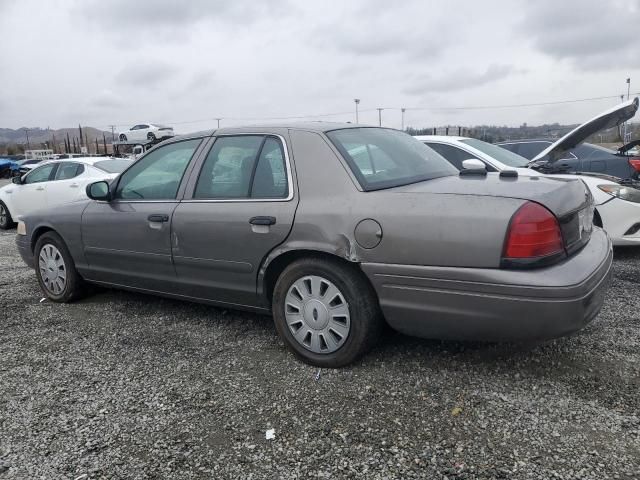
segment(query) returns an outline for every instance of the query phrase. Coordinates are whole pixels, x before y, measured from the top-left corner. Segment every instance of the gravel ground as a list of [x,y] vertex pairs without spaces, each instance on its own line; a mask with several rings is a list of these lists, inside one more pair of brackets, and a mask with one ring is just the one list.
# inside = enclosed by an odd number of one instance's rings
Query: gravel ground
[[[284,478],[568,479],[640,478],[640,330],[640,251],[624,250],[616,252],[614,281],[600,317],[578,335],[541,345],[492,345],[417,340],[394,334],[353,368],[320,371],[296,361],[275,334],[270,318],[130,293],[106,290],[75,304],[61,305],[43,301],[33,272],[21,264],[12,233],[0,233],[0,479],[173,478]],[[275,429],[275,439],[266,440],[265,431]]]

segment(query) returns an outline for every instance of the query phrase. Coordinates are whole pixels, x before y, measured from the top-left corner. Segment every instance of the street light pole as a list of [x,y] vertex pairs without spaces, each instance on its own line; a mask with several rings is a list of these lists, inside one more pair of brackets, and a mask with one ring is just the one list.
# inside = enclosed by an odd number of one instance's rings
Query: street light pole
[[630,77],[626,79],[627,87],[627,100],[631,99],[630,98]]
[[28,136],[29,131],[26,127],[25,130],[26,136],[27,148],[28,149],[30,149],[29,134]]
[[404,118],[406,109],[405,108],[401,108],[401,130],[403,131],[405,130],[404,125]]
[[379,116],[379,126],[382,126],[381,113],[383,109],[384,108],[377,108]]
[[217,127],[219,130],[220,126],[220,120],[221,122],[222,118],[216,118],[217,122]]
[[359,122],[358,107],[358,106],[360,102],[360,99],[354,99],[355,107],[356,124],[360,123]]

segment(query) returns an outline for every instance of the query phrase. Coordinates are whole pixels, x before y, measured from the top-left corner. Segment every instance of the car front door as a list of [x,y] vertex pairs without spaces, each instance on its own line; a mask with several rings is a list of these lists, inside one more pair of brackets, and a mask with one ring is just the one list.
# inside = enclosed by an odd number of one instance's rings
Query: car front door
[[174,212],[172,225],[173,237],[173,257],[181,291],[185,295],[231,304],[256,306],[257,302],[257,275],[262,261],[271,250],[286,239],[291,229],[298,200],[293,186],[291,166],[286,141],[282,135],[255,135],[218,136],[207,154],[203,155],[192,174],[183,199]]
[[82,178],[85,171],[85,167],[82,163],[72,162],[60,162],[52,181],[47,183],[47,197],[49,205],[59,204],[63,204],[77,199],[84,196]]
[[171,240],[170,236],[171,218],[178,203],[178,196],[184,175],[202,139],[198,138],[167,144],[151,151],[127,169],[111,187],[112,201],[92,201],[82,214],[82,235],[85,257],[89,267],[88,278],[93,280],[156,291],[172,291],[175,275],[171,255]]
[[35,168],[24,176],[22,184],[17,184],[7,191],[10,197],[10,204],[8,207],[14,219],[18,216],[43,207],[47,206],[48,202],[47,190],[50,184],[50,180],[54,177],[57,163],[50,163]]

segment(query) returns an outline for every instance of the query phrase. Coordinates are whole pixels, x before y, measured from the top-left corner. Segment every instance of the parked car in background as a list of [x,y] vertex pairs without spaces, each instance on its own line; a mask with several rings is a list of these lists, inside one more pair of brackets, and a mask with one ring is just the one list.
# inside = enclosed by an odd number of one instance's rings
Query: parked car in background
[[[617,151],[588,143],[583,143],[585,139],[599,131],[618,125],[634,116],[638,108],[638,97],[606,111],[576,128],[563,137],[556,141],[549,139],[515,140],[496,143],[498,145],[532,161],[546,165],[550,170],[546,173],[565,172],[585,172],[602,173],[622,179],[631,178],[640,180],[640,157],[634,155],[629,152],[637,143],[633,142],[622,147]],[[607,119],[607,123],[603,122],[603,118]],[[610,114],[616,112],[615,116]]]
[[119,133],[117,138],[121,141],[132,141],[147,140],[154,141],[158,139],[168,138],[174,136],[173,128],[158,124],[152,124],[149,123],[145,124],[141,124],[135,125],[128,130]]
[[[628,184],[621,184],[616,177],[593,174],[547,174],[552,178],[561,178],[565,179],[578,178],[585,183],[594,199],[594,224],[604,228],[610,236],[614,245],[633,245],[640,246],[640,190]],[[459,170],[479,168],[492,172],[515,171],[520,175],[530,177],[538,177],[545,174],[530,168],[528,159],[489,143],[474,138],[441,136],[421,136],[417,138],[440,154]]]
[[13,177],[11,184],[3,186],[0,190],[0,229],[8,229],[14,226],[17,219],[28,212],[48,206],[58,207],[63,204],[87,197],[85,190],[87,184],[96,180],[113,179],[132,162],[128,160],[103,157],[88,157],[69,160],[59,160],[44,162],[35,166],[32,170],[23,175]]
[[16,161],[10,158],[0,157],[0,178],[7,178],[11,177],[13,171],[18,165]]
[[403,132],[375,127],[315,122],[306,124],[225,129],[169,140],[146,153],[112,182],[95,182],[86,187],[89,200],[25,215],[18,226],[17,246],[25,262],[34,268],[42,290],[54,302],[69,302],[81,296],[86,282],[273,314],[277,331],[291,350],[306,362],[323,367],[340,367],[353,361],[373,345],[382,332],[384,318],[393,328],[410,335],[434,338],[485,340],[542,339],[564,335],[581,328],[598,314],[610,276],[612,253],[610,240],[602,230],[592,225],[593,201],[582,181],[573,180],[503,178],[498,175],[462,176],[440,155]]

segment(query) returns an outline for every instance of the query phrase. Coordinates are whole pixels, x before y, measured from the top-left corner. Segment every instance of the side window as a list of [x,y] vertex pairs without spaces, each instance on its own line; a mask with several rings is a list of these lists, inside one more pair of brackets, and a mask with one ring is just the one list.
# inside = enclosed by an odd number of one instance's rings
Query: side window
[[251,198],[285,198],[288,194],[288,186],[284,152],[281,143],[278,139],[269,136],[265,141],[256,167],[250,194]]
[[516,153],[528,159],[532,159],[540,153],[545,149],[552,143],[548,142],[532,142],[530,143],[522,143],[518,144],[518,149]]
[[56,172],[55,180],[64,180],[71,179],[81,174],[84,170],[84,165],[80,164],[68,162],[62,162],[59,166]]
[[255,163],[264,139],[263,136],[242,135],[244,136],[230,136],[217,138],[202,167],[195,189],[194,198],[204,199],[223,198],[247,198],[248,196]]
[[27,184],[38,183],[48,181],[56,165],[57,164],[49,164],[37,168],[27,174],[24,183]]
[[194,139],[174,143],[160,147],[143,157],[130,168],[122,174],[115,193],[115,199],[140,200],[175,200],[182,177],[191,158],[202,139]]
[[477,157],[458,148],[448,145],[437,143],[427,143],[428,146],[433,149],[442,156],[454,166],[459,170],[463,170],[462,161],[469,159],[477,159]]

